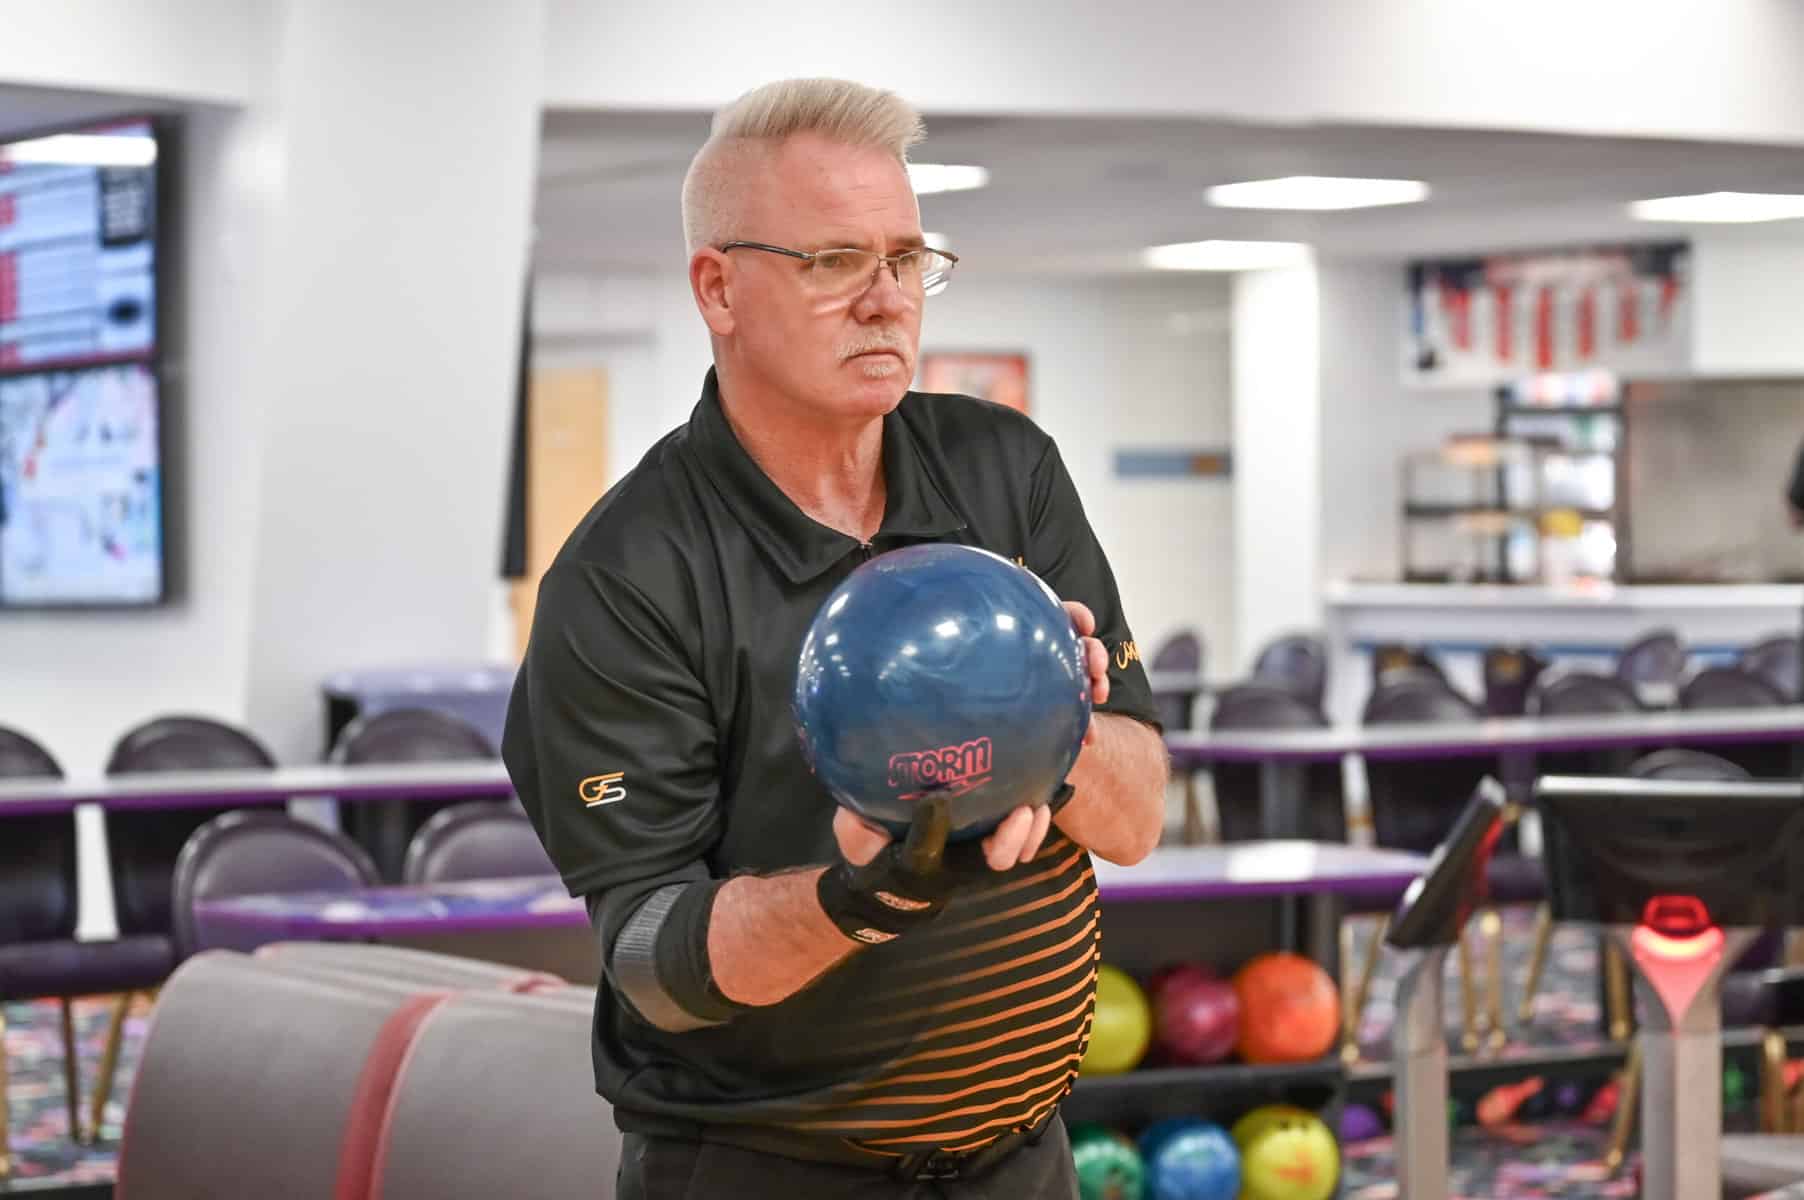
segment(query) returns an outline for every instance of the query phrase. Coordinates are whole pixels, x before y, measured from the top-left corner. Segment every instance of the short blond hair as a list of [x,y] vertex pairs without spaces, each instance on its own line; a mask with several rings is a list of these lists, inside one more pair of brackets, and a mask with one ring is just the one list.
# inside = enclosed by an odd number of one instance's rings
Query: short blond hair
[[682,189],[682,216],[688,253],[735,236],[737,187],[759,154],[769,154],[790,137],[811,132],[852,146],[881,148],[906,165],[908,151],[926,137],[920,113],[893,92],[839,79],[813,78],[776,81],[748,92],[714,115],[710,136],[691,161]]

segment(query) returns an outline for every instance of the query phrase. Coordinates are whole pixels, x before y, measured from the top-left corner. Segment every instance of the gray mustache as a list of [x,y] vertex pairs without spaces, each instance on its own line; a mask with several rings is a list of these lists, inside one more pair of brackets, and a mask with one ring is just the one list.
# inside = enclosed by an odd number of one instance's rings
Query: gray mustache
[[906,346],[900,342],[890,339],[884,339],[854,346],[844,351],[842,355],[843,360],[863,354],[884,351],[892,352],[906,360],[908,356]]

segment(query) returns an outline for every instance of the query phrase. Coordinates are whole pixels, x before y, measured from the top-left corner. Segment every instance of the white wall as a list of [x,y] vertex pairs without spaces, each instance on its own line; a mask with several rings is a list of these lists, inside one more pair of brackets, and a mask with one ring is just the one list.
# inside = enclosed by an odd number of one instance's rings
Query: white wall
[[[788,0],[781,9],[716,0],[676,5],[621,4],[603,0],[554,0],[545,34],[543,98],[550,106],[708,109],[765,79],[793,74],[836,73],[896,87],[929,111],[1188,113],[1277,121],[1334,120],[1804,143],[1804,6],[1785,0],[1590,0],[1524,0],[1504,6],[1475,0],[1273,0],[1261,5],[1140,0],[1098,6],[1081,0],[923,0],[910,15],[933,38],[931,54],[871,54],[872,39],[889,32],[827,0]],[[286,18],[283,0],[61,0],[7,5],[0,47],[0,82],[238,103],[260,87],[255,46]],[[440,5],[440,12],[461,18],[482,5]]]
[[1024,350],[1029,354],[1031,402],[1034,418],[1056,440],[1093,525],[1112,562],[1137,641],[1148,656],[1170,634],[1188,626],[1202,632],[1212,661],[1221,662],[1235,635],[1230,585],[1233,557],[1233,486],[1223,479],[1123,480],[1113,476],[1113,456],[1118,448],[1225,447],[1230,435],[1226,284],[1218,276],[1110,282],[1060,280],[988,282],[965,279],[928,302],[921,349]]
[[1238,274],[1233,285],[1233,385],[1235,570],[1235,663],[1247,664],[1261,645],[1279,633],[1321,625],[1321,416],[1317,269],[1314,264]]
[[[1225,446],[1229,439],[1227,284],[1213,276],[1123,282],[965,279],[928,303],[922,349],[1024,349],[1030,356],[1033,415],[1058,442],[1096,530],[1111,557],[1138,640],[1148,651],[1181,626],[1198,628],[1215,654],[1232,644],[1232,487],[1226,480],[1119,480],[1113,477],[1113,452],[1120,447]],[[635,464],[651,443],[687,418],[710,360],[707,336],[679,269],[657,278],[546,273],[535,286],[535,365],[602,365],[610,381],[610,483]]]
[[1400,572],[1401,461],[1408,452],[1436,448],[1452,433],[1488,432],[1493,426],[1493,401],[1485,388],[1423,388],[1406,386],[1399,363],[1404,326],[1405,263],[1387,260],[1319,263],[1320,391],[1320,570],[1323,581],[1395,580]]
[[1764,231],[1702,231],[1693,237],[1692,367],[1695,374],[1721,376],[1804,375],[1804,240],[1780,239]]
[[872,41],[889,35],[876,20],[859,21],[833,0],[790,0],[776,20],[768,7],[713,0],[677,5],[633,5],[594,0],[553,0],[545,98],[550,106],[708,109],[767,79],[804,74],[846,75],[897,89],[928,111],[1032,113],[1184,113],[1276,121],[1337,121],[1804,142],[1804,7],[1787,0],[1624,0],[1483,2],[1479,0],[1270,0],[1262,5],[1145,0],[1099,5],[1080,0],[926,0],[910,9],[911,24],[932,40],[928,54],[872,54]]
[[280,5],[277,0],[56,0],[50,3],[6,3],[0,30],[0,83],[117,93],[235,105],[245,102],[257,92],[267,38]]
[[447,6],[419,0],[370,5],[351,0],[306,0],[287,9],[274,102],[281,115],[285,186],[259,345],[268,412],[263,435],[247,717],[284,758],[311,758],[324,748],[318,684],[327,672],[356,666],[481,659],[489,646],[512,413],[538,135],[542,8],[533,4]]

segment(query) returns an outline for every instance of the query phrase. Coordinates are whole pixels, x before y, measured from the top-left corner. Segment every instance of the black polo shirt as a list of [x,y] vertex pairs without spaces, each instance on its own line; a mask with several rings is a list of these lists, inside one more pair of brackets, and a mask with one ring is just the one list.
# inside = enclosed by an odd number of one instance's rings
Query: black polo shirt
[[[885,519],[869,546],[811,520],[763,473],[731,432],[711,372],[690,421],[661,440],[580,523],[543,579],[529,648],[510,703],[503,753],[519,795],[571,893],[590,896],[606,947],[649,894],[670,884],[835,862],[831,799],[811,774],[797,743],[790,703],[801,638],[825,596],[863,560],[899,546],[937,540],[975,545],[1026,563],[1060,596],[1090,605],[1111,659],[1111,696],[1101,708],[1156,724],[1155,708],[1110,570],[1052,440],[1022,414],[963,396],[909,393],[884,421]],[[966,889],[933,924],[885,945],[860,949],[800,994],[717,1025],[672,1034],[641,1018],[605,975],[598,993],[593,1049],[597,1083],[623,1129],[699,1136],[736,1123],[853,1142],[881,1154],[976,1147],[1044,1116],[1068,1090],[1089,1033],[1099,932],[1089,855],[1055,829],[1035,861]]]

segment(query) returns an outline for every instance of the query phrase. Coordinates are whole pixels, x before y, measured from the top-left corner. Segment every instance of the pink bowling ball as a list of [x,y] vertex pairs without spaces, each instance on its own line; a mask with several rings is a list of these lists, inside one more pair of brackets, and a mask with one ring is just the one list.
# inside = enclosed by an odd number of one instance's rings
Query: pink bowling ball
[[1161,973],[1152,996],[1155,1018],[1155,1042],[1171,1062],[1201,1065],[1223,1061],[1233,1050],[1238,1036],[1239,1003],[1232,985],[1199,966],[1183,966]]

